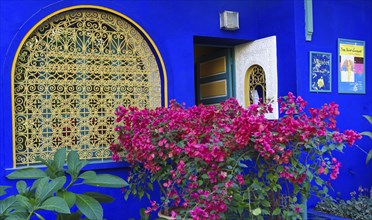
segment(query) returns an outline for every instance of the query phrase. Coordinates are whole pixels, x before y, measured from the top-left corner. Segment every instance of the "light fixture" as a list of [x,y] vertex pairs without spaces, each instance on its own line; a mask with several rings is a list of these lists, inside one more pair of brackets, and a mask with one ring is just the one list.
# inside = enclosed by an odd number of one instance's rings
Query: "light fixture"
[[224,12],[220,13],[220,28],[223,30],[228,30],[230,31],[239,29],[239,14],[238,12],[228,11],[222,11]]

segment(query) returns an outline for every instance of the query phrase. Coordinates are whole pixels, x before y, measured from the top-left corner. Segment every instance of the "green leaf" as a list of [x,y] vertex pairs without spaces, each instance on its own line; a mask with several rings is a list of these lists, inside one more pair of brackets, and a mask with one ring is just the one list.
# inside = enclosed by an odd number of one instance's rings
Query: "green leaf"
[[51,181],[44,184],[39,183],[39,186],[37,187],[35,196],[37,200],[41,202],[43,201],[54,194],[55,193],[63,187],[66,181],[66,178],[67,177],[63,176],[52,180]]
[[323,188],[323,190],[324,194],[328,194],[328,189],[325,185]]
[[36,157],[35,160],[41,162],[41,163],[49,168],[53,168],[51,166],[52,161],[50,160],[46,160],[40,157]]
[[44,220],[46,219],[44,218],[39,214],[35,212],[35,215],[39,218],[37,219]]
[[66,160],[66,148],[64,147],[62,148],[60,148],[54,155],[54,159],[53,164],[57,170],[62,170]]
[[83,173],[77,178],[87,179],[91,179],[96,177],[96,172],[94,171],[87,171]]
[[78,167],[77,168],[80,173],[80,170],[88,164],[89,164],[89,162],[85,160],[80,160],[78,164]]
[[80,171],[79,168],[78,170],[80,160],[79,157],[78,153],[75,151],[70,151],[68,154],[67,158],[68,172],[69,173],[74,177],[78,177],[77,176]]
[[67,172],[74,178],[78,178],[77,177],[82,168],[88,164],[88,161],[82,160],[80,160],[78,153],[75,151],[70,151],[67,157],[67,162],[68,168]]
[[8,186],[0,186],[0,196],[5,195],[3,194],[7,194],[6,193],[5,189],[10,188],[12,187]]
[[312,181],[314,175],[313,174],[310,170],[307,170],[306,172],[307,178],[308,176],[309,181]]
[[26,168],[18,170],[17,170],[13,172],[8,175],[7,176],[8,179],[37,179],[42,178],[47,176],[45,172],[39,169],[33,168]]
[[144,195],[144,190],[140,190],[138,193],[139,199],[143,199],[142,198]]
[[63,213],[68,214],[70,213],[70,210],[65,200],[59,197],[50,197],[42,203],[42,205],[37,209],[42,209],[46,210],[55,211],[59,213]]
[[16,199],[18,203],[30,212],[33,210],[33,207],[28,198],[24,196],[20,195],[16,195]]
[[57,196],[58,196],[64,199],[66,202],[69,208],[70,206],[70,208],[75,204],[76,200],[76,197],[74,193],[70,192],[66,192],[62,191],[63,192],[57,192]]
[[77,196],[76,204],[79,209],[88,219],[95,220],[99,220],[103,218],[103,211],[102,207],[98,201],[89,196],[85,195],[78,195],[77,193],[76,198]]
[[366,163],[367,165],[372,158],[372,148],[368,153],[366,159]]
[[281,212],[280,208],[276,208],[273,212],[272,214],[275,215],[279,215]]
[[316,184],[320,186],[322,186],[324,182],[321,178],[317,177],[315,179]]
[[0,201],[0,215],[1,215],[8,210],[9,211],[8,209],[17,201],[16,198],[17,197],[12,196],[10,197],[9,197],[5,199]]
[[34,181],[30,190],[31,191],[32,191],[37,188],[38,185],[43,178],[39,179],[38,179]]
[[99,202],[102,203],[110,203],[114,201],[114,198],[108,195],[100,193],[94,192],[85,192],[84,195],[87,195],[93,198]]
[[253,210],[252,213],[253,215],[258,216],[261,214],[261,209],[259,208],[257,208]]
[[367,136],[372,139],[372,132],[366,132],[368,131],[364,132],[359,133],[364,136]]
[[240,162],[237,164],[242,168],[247,168],[249,167],[245,164]]
[[83,182],[84,184],[102,187],[121,188],[128,185],[128,183],[121,178],[119,177],[108,174],[98,174],[93,178],[85,179]]
[[265,207],[271,207],[270,202],[266,200],[264,200],[263,202],[262,200],[262,205]]
[[148,181],[147,185],[150,190],[153,190],[153,184],[149,182]]
[[368,115],[364,115],[362,116],[368,120],[371,125],[372,123],[372,117]]
[[7,216],[6,220],[22,220],[27,219],[28,215],[27,209],[26,211],[16,211],[12,212]]
[[57,216],[57,220],[81,220],[81,213],[75,213],[65,214],[59,213]]
[[45,188],[48,183],[49,179],[49,177],[45,177],[41,179],[40,178],[36,187],[36,191],[35,194],[36,199],[38,199],[42,196],[42,192],[44,188]]
[[23,193],[27,192],[27,185],[25,181],[21,180],[22,181],[18,181],[16,184],[16,187],[19,194],[23,194]]

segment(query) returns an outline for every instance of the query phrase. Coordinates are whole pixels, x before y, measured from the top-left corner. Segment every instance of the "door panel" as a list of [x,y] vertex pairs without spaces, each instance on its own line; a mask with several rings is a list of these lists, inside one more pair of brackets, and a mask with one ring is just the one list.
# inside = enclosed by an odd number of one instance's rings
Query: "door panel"
[[215,52],[205,55],[199,59],[196,63],[196,86],[197,104],[203,103],[207,105],[210,104],[215,104],[223,101],[233,96],[232,83],[232,49],[225,48]]

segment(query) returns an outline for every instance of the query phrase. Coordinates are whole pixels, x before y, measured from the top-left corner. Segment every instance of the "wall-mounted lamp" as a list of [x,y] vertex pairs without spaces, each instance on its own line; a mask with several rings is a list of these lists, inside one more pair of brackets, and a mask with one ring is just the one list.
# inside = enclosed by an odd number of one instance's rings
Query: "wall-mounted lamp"
[[228,30],[230,31],[239,29],[239,13],[237,12],[229,11],[225,11],[221,13],[220,14],[220,28],[224,30]]

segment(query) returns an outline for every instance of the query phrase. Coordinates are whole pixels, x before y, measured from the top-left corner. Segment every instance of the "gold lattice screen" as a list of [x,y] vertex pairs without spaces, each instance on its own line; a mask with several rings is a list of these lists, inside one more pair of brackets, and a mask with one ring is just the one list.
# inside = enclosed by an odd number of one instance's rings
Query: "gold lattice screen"
[[74,9],[56,15],[46,20],[29,35],[21,48],[17,58],[14,73],[14,102],[15,144],[16,166],[36,164],[35,158],[39,156],[45,159],[50,159],[57,148],[64,147],[78,151],[82,158],[100,160],[111,158],[108,147],[115,138],[114,125],[114,111],[118,105],[146,107],[151,108],[161,106],[161,84],[159,70],[155,57],[146,40],[132,25],[122,18],[114,14],[94,9]]
[[248,88],[249,94],[249,100],[245,103],[253,104],[254,102],[254,93],[257,92],[257,94],[262,100],[262,102],[265,102],[266,98],[266,80],[265,73],[262,67],[258,65],[252,65],[248,70],[248,78],[246,79],[246,83],[248,83],[247,90]]

